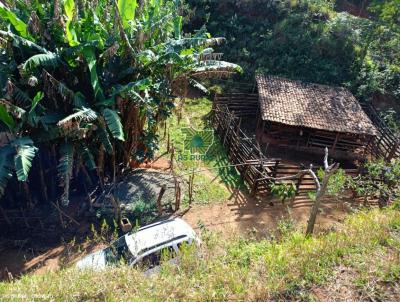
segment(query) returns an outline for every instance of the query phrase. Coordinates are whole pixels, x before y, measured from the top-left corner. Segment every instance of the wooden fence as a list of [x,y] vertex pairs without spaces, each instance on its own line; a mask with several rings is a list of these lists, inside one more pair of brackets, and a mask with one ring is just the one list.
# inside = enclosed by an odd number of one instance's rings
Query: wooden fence
[[268,177],[276,177],[276,167],[280,164],[280,159],[267,159],[263,154],[255,139],[247,136],[240,126],[241,124],[241,118],[228,108],[228,105],[224,104],[214,103],[213,118],[213,124],[215,132],[219,137],[226,151],[231,162],[237,165],[237,169],[240,173],[243,179],[251,189],[251,190],[254,195],[260,193],[264,189],[258,179]]
[[397,135],[387,126],[385,122],[380,116],[376,108],[372,104],[366,103],[362,103],[361,105],[364,110],[377,128],[379,135],[372,140],[371,141],[368,146],[368,151],[376,158],[383,158],[388,161],[396,157],[400,157],[400,139],[399,135]]
[[386,124],[384,120],[380,117],[378,112],[376,108],[371,104],[367,103],[360,104],[364,110],[375,125],[379,133],[379,135],[368,144],[368,150],[374,157],[379,158],[383,158],[386,160],[390,160],[395,157],[400,157],[400,137],[393,132]]
[[216,94],[214,100],[214,104],[225,106],[237,117],[256,117],[258,112],[259,108],[258,94],[250,93],[230,93],[228,94]]

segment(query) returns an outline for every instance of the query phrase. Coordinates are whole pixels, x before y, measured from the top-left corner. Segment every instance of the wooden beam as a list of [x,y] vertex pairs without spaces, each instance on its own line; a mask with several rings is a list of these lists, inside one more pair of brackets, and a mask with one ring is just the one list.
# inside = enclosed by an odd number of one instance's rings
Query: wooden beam
[[336,136],[334,142],[332,146],[332,151],[334,151],[336,147],[336,145],[338,141],[340,135],[337,131]]

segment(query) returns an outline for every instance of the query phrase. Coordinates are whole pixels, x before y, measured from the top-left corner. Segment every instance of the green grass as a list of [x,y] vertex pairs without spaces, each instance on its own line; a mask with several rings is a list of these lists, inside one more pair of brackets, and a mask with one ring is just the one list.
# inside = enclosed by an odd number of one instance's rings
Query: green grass
[[[232,189],[246,189],[238,173],[234,167],[225,167],[231,164],[217,136],[214,136],[214,142],[207,153],[207,160],[191,160],[189,152],[184,149],[184,135],[181,129],[191,127],[197,130],[211,129],[209,113],[211,112],[212,104],[210,100],[204,98],[196,100],[186,100],[182,110],[182,118],[178,123],[178,113],[174,114],[168,121],[167,126],[168,132],[170,136],[170,141],[174,146],[176,151],[175,155],[174,170],[177,175],[182,175],[183,179],[187,182],[191,171],[207,170],[195,174],[193,198],[195,203],[204,204],[226,201],[231,195]],[[159,154],[170,159],[170,155],[166,154],[167,138],[165,137],[160,144]],[[185,194],[184,201],[185,205],[188,201],[187,194]],[[164,129],[160,129],[160,135],[163,136]],[[185,154],[188,159],[183,159]]]
[[203,230],[202,258],[195,257],[190,249],[184,250],[180,266],[163,265],[161,272],[147,279],[139,270],[127,267],[112,268],[101,271],[77,271],[71,268],[49,273],[26,276],[11,283],[0,283],[0,301],[17,301],[16,297],[22,297],[27,300],[39,299],[57,301],[80,301],[84,300],[129,301],[236,301],[244,300],[253,301],[281,300],[312,301],[311,288],[320,287],[335,281],[334,272],[343,267],[350,268],[355,277],[349,281],[359,295],[381,298],[388,294],[386,288],[399,285],[400,275],[399,251],[400,247],[400,233],[398,227],[400,223],[400,212],[392,209],[380,210],[376,209],[353,214],[335,231],[328,232],[308,239],[299,231],[286,232],[280,240],[256,240],[239,237],[234,239],[226,240],[211,232]]

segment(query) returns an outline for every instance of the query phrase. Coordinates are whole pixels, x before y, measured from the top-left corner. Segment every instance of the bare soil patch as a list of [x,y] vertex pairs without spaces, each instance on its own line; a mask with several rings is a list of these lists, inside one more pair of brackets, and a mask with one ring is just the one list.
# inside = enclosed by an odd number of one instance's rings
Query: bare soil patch
[[[84,255],[98,249],[102,248],[105,244],[90,242],[86,242],[85,238],[90,235],[90,224],[86,222],[82,222],[80,228],[72,238],[72,234],[65,234],[70,240],[67,241],[56,236],[47,240],[42,239],[37,233],[30,237],[26,234],[26,239],[2,239],[0,242],[2,249],[0,249],[0,280],[11,280],[25,274],[34,273],[43,273],[47,271],[52,271],[57,270],[66,265],[70,265]],[[47,235],[44,232],[43,236]]]
[[[256,199],[239,190],[233,190],[228,201],[219,204],[201,205],[195,205],[188,211],[183,214],[183,218],[195,229],[199,229],[200,224],[206,227],[207,229],[221,233],[225,237],[229,237],[232,235],[246,235],[250,233],[263,237],[273,234],[278,224],[282,219],[291,220],[297,225],[305,225],[307,221],[312,202],[307,195],[301,195],[297,196],[292,200],[284,203],[272,197],[265,198],[264,200]],[[325,198],[321,210],[317,220],[316,231],[330,228],[342,221],[348,212],[348,208],[341,203],[332,198]]]

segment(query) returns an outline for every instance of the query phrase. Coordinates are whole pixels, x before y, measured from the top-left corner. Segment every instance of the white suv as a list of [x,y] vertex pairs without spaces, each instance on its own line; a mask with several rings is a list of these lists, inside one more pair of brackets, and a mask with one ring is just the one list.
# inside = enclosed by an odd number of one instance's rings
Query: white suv
[[159,265],[164,252],[168,253],[168,257],[172,257],[172,262],[176,262],[173,257],[178,255],[182,244],[194,244],[199,245],[200,241],[193,229],[184,221],[178,218],[175,218],[151,224],[143,227],[134,232],[126,234],[115,241],[108,247],[102,250],[93,253],[79,260],[76,265],[79,268],[103,268],[109,265],[117,265],[120,263],[125,263],[131,266],[138,265],[143,265],[149,270],[155,270]]

